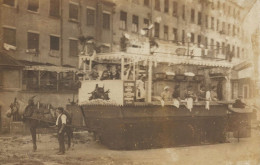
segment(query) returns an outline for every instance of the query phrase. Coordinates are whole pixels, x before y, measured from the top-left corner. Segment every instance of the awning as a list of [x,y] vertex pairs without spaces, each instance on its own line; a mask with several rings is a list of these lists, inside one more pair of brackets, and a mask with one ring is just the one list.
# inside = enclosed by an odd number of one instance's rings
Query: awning
[[248,68],[252,66],[253,66],[252,62],[248,61],[243,61],[245,62],[242,62],[238,64],[233,67],[233,70],[238,71],[240,71]]
[[4,52],[0,52],[0,67],[3,68],[21,68],[25,66],[17,60],[10,56]]
[[187,56],[167,55],[142,55],[129,53],[123,52],[115,52],[111,53],[102,53],[98,54],[94,57],[86,56],[80,56],[79,59],[82,60],[89,60],[91,59],[95,61],[110,60],[118,60],[122,58],[130,59],[136,62],[141,61],[150,60],[156,63],[163,63],[176,64],[193,65],[202,66],[219,67],[232,68],[233,66],[232,64],[227,61],[223,60],[222,61],[212,60],[205,59],[196,57],[196,58],[187,57]]
[[33,62],[21,60],[22,61],[19,61],[25,65],[24,70],[28,70],[41,71],[58,72],[58,73],[63,72],[75,72],[78,70],[72,66],[69,65],[57,66],[53,64],[47,63]]

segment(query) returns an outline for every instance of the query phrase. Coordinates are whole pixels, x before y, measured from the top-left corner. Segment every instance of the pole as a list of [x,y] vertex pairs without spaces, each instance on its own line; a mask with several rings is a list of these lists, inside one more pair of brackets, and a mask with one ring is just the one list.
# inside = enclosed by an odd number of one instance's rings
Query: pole
[[152,96],[151,98],[152,94],[152,61],[153,60],[149,59],[149,63],[148,74],[148,95],[147,99],[148,103],[151,103],[152,99],[151,100]]
[[133,61],[133,79],[135,82],[136,78],[136,72],[135,74],[136,70],[135,63],[135,58]]
[[124,56],[121,56],[121,80],[124,80]]
[[38,87],[40,90],[40,80],[41,77],[40,73],[40,69],[38,72]]

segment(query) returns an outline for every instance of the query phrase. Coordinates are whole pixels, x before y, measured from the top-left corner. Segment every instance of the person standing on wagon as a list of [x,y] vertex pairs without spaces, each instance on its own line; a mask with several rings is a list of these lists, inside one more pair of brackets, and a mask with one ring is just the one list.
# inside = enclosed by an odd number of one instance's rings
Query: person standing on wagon
[[61,107],[59,107],[57,111],[58,113],[58,117],[56,121],[56,125],[58,128],[58,134],[59,148],[59,152],[56,154],[61,155],[65,154],[65,150],[64,135],[66,127],[67,116],[63,113],[64,111],[65,110]]

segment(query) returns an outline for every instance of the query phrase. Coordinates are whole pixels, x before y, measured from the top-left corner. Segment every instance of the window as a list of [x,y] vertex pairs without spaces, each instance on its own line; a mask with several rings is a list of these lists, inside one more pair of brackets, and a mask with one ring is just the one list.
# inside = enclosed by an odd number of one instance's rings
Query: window
[[70,51],[69,49],[70,53],[69,55],[72,56],[78,56],[78,40],[70,39],[69,42],[69,47]]
[[[144,27],[148,28],[149,26],[149,19],[144,18]],[[149,32],[147,30],[146,35],[147,37],[149,33]]]
[[132,17],[132,31],[134,32],[138,32],[139,20],[138,16],[134,15]]
[[3,0],[3,4],[14,7],[15,5],[15,0]]
[[87,8],[87,12],[86,15],[87,13],[86,19],[87,17],[87,25],[90,26],[94,26],[95,24],[95,11],[96,10],[92,9]]
[[160,0],[155,0],[155,7],[154,5],[155,10],[160,11]]
[[167,13],[169,12],[169,0],[164,0],[164,12]]
[[3,28],[3,42],[10,45],[16,46],[16,31],[15,29],[7,28]]
[[217,8],[220,9],[220,1],[218,1],[217,4]]
[[225,52],[225,44],[226,43],[222,42],[222,53],[224,56]]
[[236,10],[237,9],[233,8],[233,17],[236,18]]
[[103,13],[103,28],[106,29],[110,29],[110,14],[106,13]]
[[235,36],[236,34],[236,28],[234,24],[233,26],[233,30],[232,35]]
[[225,26],[225,22],[222,22],[222,32],[225,33],[226,31]]
[[195,42],[195,38],[194,33],[191,33],[191,42],[194,43]]
[[237,57],[240,58],[240,47],[237,47]]
[[154,37],[155,37],[159,38],[160,28],[160,24],[158,23],[154,23]]
[[59,44],[60,40],[59,37],[54,36],[50,36],[50,50],[54,50],[59,51],[60,47],[59,49],[60,46],[60,42]]
[[28,32],[27,37],[28,37],[27,40],[27,49],[35,49],[38,53],[39,47],[39,34],[37,33]]
[[235,46],[233,44],[232,49],[232,56],[235,55]]
[[208,28],[208,15],[205,15],[205,27]]
[[223,3],[223,11],[225,14],[225,3]]
[[197,41],[198,45],[198,47],[200,47],[201,41],[201,35],[198,35]]
[[207,50],[208,46],[208,39],[209,38],[205,37],[205,47]]
[[165,25],[164,28],[164,40],[168,40],[168,26]]
[[56,17],[60,17],[60,0],[50,0],[50,16]]
[[70,3],[69,6],[69,19],[76,20],[78,20],[78,6],[79,8],[78,4]]
[[214,30],[215,29],[214,26],[214,17],[211,17],[211,29]]
[[230,24],[228,24],[228,29],[227,33],[229,36],[230,32]]
[[120,23],[119,27],[122,29],[126,30],[127,26],[127,13],[123,11],[120,11]]
[[185,30],[182,30],[182,42],[184,45],[185,41]]
[[27,9],[31,11],[37,12],[39,8],[39,0],[28,0],[28,8]]
[[198,12],[198,25],[201,25],[202,21],[201,18],[202,20],[202,16],[201,12]]
[[217,31],[219,31],[219,19],[217,19],[216,30]]
[[195,21],[195,10],[193,9],[191,9],[191,22],[194,23]]
[[231,8],[232,7],[228,6],[228,15],[231,15]]
[[144,0],[144,4],[145,6],[149,6],[150,4],[150,0]]
[[173,3],[173,16],[177,17],[178,15],[178,4],[175,0]]
[[178,32],[177,28],[173,28],[174,41],[177,42],[178,40]]
[[211,50],[214,50],[214,39],[211,39],[210,46]]
[[216,50],[217,54],[219,54],[220,50],[220,43],[218,42],[216,42],[217,47]]
[[185,5],[183,5],[182,8],[182,17],[184,21],[185,19]]

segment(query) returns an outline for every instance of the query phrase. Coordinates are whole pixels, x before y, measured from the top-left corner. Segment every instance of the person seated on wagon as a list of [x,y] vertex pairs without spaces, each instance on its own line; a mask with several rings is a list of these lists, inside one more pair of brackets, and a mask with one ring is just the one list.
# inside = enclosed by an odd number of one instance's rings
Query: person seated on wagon
[[179,85],[175,85],[173,95],[172,93],[173,101],[173,105],[178,108],[179,108],[180,104],[180,86]]
[[196,97],[193,92],[192,90],[192,86],[188,86],[187,89],[185,96],[186,100],[187,105],[186,103],[187,110],[188,108],[191,113],[193,106],[194,98],[196,98]]
[[161,94],[161,103],[163,107],[165,103],[167,101],[171,101],[172,99],[171,94],[169,90],[169,88],[170,87],[166,86],[165,85],[164,90]]
[[236,102],[232,105],[233,107],[234,108],[245,108],[246,106],[246,105],[242,100],[242,96],[241,95],[234,101]]

